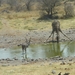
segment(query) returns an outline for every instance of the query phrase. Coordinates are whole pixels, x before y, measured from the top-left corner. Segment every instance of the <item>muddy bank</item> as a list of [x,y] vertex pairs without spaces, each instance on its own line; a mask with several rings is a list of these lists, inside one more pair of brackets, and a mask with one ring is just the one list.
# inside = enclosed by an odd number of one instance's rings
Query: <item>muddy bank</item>
[[[27,37],[28,40],[31,36],[31,44],[43,43],[47,41],[46,40],[49,36],[51,33],[51,29],[50,31],[44,30],[46,31],[42,30],[43,31],[37,30],[27,31],[23,30],[25,31],[16,31],[18,30],[11,32],[9,34],[9,30],[8,32],[4,32],[4,34],[1,30],[0,33],[0,47],[2,48],[6,47],[4,48],[9,47],[17,46],[19,44],[24,44]],[[63,30],[64,33],[70,38],[74,41],[75,41],[75,29],[66,29],[68,30]],[[60,33],[60,41],[68,41],[68,39]],[[53,38],[49,38],[48,41],[51,41],[52,39]],[[56,40],[56,39],[55,38],[55,40]]]
[[41,58],[37,59],[24,59],[20,60],[15,58],[11,59],[7,58],[8,59],[0,59],[0,66],[5,66],[3,67],[8,66],[14,66],[23,65],[36,63],[41,62],[49,62],[50,64],[50,65],[57,62],[61,64],[59,65],[64,65],[68,64],[71,65],[71,63],[75,63],[75,56],[73,57],[66,57],[66,58],[58,56],[54,56],[56,57],[53,57],[49,59],[39,59]]
[[[20,44],[24,44],[27,37],[28,40],[31,36],[31,44],[45,43],[47,38],[48,38],[51,33],[51,31],[47,31],[41,30],[43,31],[34,30],[32,31],[16,31],[10,32],[10,34],[7,32],[2,33],[0,30],[0,48],[7,48],[16,46]],[[13,65],[11,66],[23,65],[31,63],[42,62],[43,62],[47,61],[51,63],[56,62],[61,62],[61,64],[65,64],[71,62],[75,63],[75,57],[67,57],[65,58],[57,56],[57,57],[52,58],[48,59],[27,59],[23,60],[25,59],[20,60],[15,58],[11,59],[7,58],[8,59],[0,59],[0,65],[3,66],[8,66]],[[75,41],[75,29],[69,29],[67,30],[63,30],[64,33],[70,38],[74,41]],[[60,41],[69,41],[67,38],[60,33]],[[53,39],[51,38],[50,37],[48,41],[51,41]]]

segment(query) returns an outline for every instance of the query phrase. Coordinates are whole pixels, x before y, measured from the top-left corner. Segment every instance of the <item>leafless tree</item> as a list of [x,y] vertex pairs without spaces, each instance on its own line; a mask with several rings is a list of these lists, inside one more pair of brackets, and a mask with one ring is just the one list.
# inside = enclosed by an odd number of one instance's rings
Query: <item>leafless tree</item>
[[31,10],[31,6],[34,4],[32,2],[35,0],[25,0],[25,5],[27,10],[30,11]]
[[15,11],[18,12],[22,10],[22,6],[23,0],[17,0],[16,3],[15,7]]
[[2,0],[0,0],[0,7],[2,3]]
[[74,8],[73,4],[71,3],[65,3],[64,6],[65,15],[68,17],[73,17],[75,15]]
[[49,17],[51,14],[51,18],[53,14],[53,10],[54,8],[60,0],[41,0],[42,7],[42,11],[43,9],[47,14]]
[[8,0],[7,3],[8,4],[10,5],[10,9],[13,9],[14,6],[16,6],[17,0]]

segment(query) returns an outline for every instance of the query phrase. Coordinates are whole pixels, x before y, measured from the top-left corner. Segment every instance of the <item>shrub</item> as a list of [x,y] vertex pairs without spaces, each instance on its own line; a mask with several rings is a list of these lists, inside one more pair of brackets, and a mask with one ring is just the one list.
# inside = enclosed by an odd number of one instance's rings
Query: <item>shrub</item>
[[64,6],[65,16],[68,17],[73,17],[75,15],[74,8],[73,4],[71,3],[66,3]]

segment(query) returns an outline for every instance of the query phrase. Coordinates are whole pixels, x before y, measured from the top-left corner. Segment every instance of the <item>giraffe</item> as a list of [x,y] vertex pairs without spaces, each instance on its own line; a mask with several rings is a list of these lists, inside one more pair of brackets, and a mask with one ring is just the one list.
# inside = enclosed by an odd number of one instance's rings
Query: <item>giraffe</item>
[[72,40],[68,37],[67,36],[67,35],[63,33],[60,27],[60,22],[58,20],[54,20],[52,23],[52,30],[51,34],[47,40],[51,37],[52,33],[53,34],[52,39],[53,42],[54,40],[54,33],[55,31],[57,35],[56,38],[58,44],[60,37],[59,32],[60,32],[66,37],[70,40]]

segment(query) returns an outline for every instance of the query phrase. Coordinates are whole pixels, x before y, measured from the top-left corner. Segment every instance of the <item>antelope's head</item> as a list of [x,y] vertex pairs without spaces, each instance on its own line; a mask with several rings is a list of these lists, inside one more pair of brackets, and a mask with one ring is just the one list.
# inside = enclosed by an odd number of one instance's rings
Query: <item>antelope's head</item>
[[30,37],[28,41],[26,37],[26,43],[29,47],[31,40],[31,39]]

